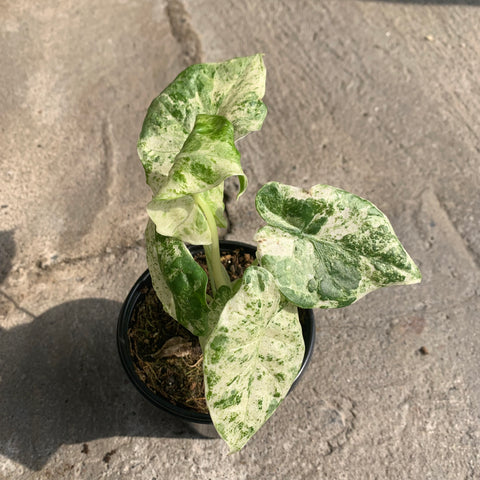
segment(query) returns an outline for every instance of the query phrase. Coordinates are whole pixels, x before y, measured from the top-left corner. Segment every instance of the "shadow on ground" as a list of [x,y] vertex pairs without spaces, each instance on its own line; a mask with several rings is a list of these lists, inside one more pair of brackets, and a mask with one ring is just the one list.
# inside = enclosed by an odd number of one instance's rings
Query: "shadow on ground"
[[92,440],[114,436],[143,436],[192,438],[198,435],[189,430],[187,426],[149,404],[134,388],[127,379],[117,354],[115,337],[116,321],[121,305],[117,302],[100,299],[86,299],[65,303],[49,310],[31,322],[8,330],[0,329],[0,453],[32,469],[39,470],[62,444],[84,444]]
[[7,231],[0,231],[0,285],[4,282],[12,267],[12,262],[16,252],[16,246],[14,238],[14,230],[9,230]]

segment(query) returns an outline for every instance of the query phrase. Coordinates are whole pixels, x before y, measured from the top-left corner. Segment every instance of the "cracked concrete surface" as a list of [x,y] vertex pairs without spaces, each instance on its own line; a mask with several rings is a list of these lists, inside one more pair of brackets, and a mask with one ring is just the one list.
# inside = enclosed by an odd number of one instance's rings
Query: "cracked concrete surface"
[[[0,479],[262,479],[475,479],[480,477],[480,338],[479,333],[480,227],[480,126],[479,2],[314,1],[130,0],[43,2],[24,0],[0,8],[1,81],[0,274]],[[400,238],[423,272],[423,284],[377,291],[347,309],[316,312],[317,339],[313,362],[297,388],[242,452],[230,456],[220,440],[198,438],[188,428],[147,404],[127,381],[116,354],[114,330],[122,300],[146,266],[143,237],[149,193],[136,152],[136,141],[148,104],[186,65],[200,61],[213,61],[264,51],[268,73],[266,102],[269,110],[263,129],[238,143],[249,182],[247,193],[237,202],[234,180],[226,188],[230,224],[225,237],[249,242],[260,223],[252,202],[258,186],[271,179],[306,187],[327,182],[369,198],[389,216]]]
[[168,0],[166,10],[167,15],[171,28],[172,34],[179,44],[181,49],[181,53],[186,67],[193,64],[203,62],[202,49],[200,39],[194,28],[192,27],[189,15],[182,1],[178,0]]

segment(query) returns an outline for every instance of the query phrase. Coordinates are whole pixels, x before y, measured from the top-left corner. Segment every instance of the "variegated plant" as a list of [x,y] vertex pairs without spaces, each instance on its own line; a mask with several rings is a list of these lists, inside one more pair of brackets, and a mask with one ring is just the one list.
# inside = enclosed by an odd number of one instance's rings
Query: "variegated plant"
[[[262,101],[265,89],[265,69],[261,54],[220,63],[193,65],[180,74],[152,103],[145,119],[138,144],[138,150],[154,197],[147,207],[150,219],[146,230],[147,258],[154,288],[166,311],[199,338],[202,347],[207,405],[215,427],[233,451],[239,450],[271,415],[288,392],[300,368],[304,354],[304,346],[297,308],[335,308],[348,305],[374,289],[392,284],[412,284],[420,281],[420,272],[397,239],[387,218],[370,202],[345,191],[325,185],[315,185],[309,191],[273,182],[262,187],[256,196],[256,208],[267,225],[257,232],[257,263],[246,270],[243,279],[232,283],[220,261],[218,227],[225,227],[223,189],[225,178],[237,176],[240,184],[239,197],[248,184],[234,142],[250,132],[260,129],[266,114],[266,108]],[[184,243],[204,245],[209,275],[194,260]],[[206,293],[210,281],[212,296]]]

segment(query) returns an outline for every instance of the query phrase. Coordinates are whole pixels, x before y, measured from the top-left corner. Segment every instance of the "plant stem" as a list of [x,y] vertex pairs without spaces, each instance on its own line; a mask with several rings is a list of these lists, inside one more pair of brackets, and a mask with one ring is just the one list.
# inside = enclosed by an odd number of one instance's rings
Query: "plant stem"
[[217,226],[213,215],[210,209],[200,194],[193,194],[194,201],[195,201],[205,216],[211,235],[212,241],[211,245],[205,245],[204,248],[209,269],[209,275],[213,292],[215,292],[222,286],[228,286],[229,282],[225,276],[221,262],[220,257],[219,240]]

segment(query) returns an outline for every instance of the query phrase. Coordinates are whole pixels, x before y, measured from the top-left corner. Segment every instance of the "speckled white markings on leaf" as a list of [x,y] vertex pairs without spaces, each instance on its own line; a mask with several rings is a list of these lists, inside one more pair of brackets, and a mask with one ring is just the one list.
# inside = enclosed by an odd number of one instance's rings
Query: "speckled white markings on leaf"
[[258,243],[257,257],[262,265],[274,275],[281,291],[290,301],[304,308],[335,308],[348,305],[375,289],[391,284],[410,284],[419,282],[421,278],[420,272],[401,244],[386,216],[369,201],[337,188],[325,185],[316,185],[308,191],[271,181],[257,193],[256,206],[259,213],[268,225],[257,232],[256,239]]
[[138,144],[138,151],[146,173],[147,182],[152,189],[154,197],[146,208],[160,235],[175,237],[192,244],[211,244],[211,234],[204,214],[192,195],[201,195],[203,202],[210,210],[218,226],[225,227],[223,196],[223,181],[230,176],[239,176],[240,194],[246,189],[247,181],[240,164],[240,155],[233,142],[249,132],[260,129],[266,114],[266,108],[261,100],[265,90],[265,70],[261,54],[216,64],[200,64],[189,67],[153,101],[147,113]]
[[153,287],[165,310],[169,314],[195,335],[202,336],[207,334],[209,310],[206,299],[207,274],[195,261],[189,251],[180,240],[159,235],[155,230],[155,225],[150,221],[147,226],[146,232],[147,254],[147,263],[151,275]]
[[204,366],[207,402],[212,420],[219,433],[229,445],[231,451],[239,450],[264,423],[271,415],[288,392],[300,368],[304,353],[304,343],[297,308],[282,297],[271,274],[261,267],[250,267],[245,272],[240,289],[226,304],[204,350]]
[[266,108],[261,100],[265,92],[265,68],[261,54],[248,57],[237,58],[225,62],[193,65],[184,70],[150,105],[144,122],[138,143],[138,152],[146,173],[148,183],[155,194],[168,175],[176,157],[192,131],[198,114],[215,115],[223,116],[233,125],[235,141],[253,131],[259,130],[266,115]]

